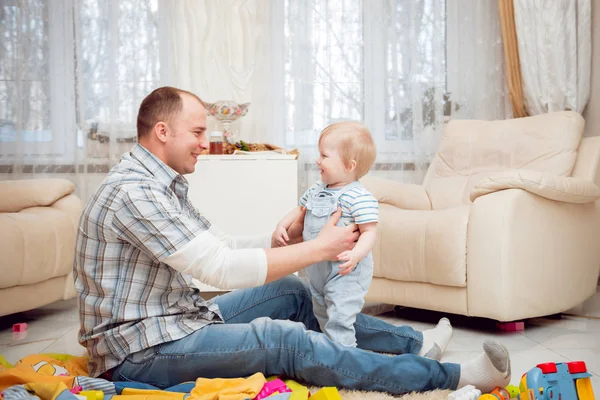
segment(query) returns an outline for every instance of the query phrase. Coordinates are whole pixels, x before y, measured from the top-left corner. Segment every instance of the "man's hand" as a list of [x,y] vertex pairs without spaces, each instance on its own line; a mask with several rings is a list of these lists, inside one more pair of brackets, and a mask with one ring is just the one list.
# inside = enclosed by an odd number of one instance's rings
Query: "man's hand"
[[320,244],[325,259],[332,261],[338,261],[337,256],[340,254],[353,248],[360,234],[357,225],[353,224],[343,227],[336,226],[341,216],[341,209],[336,210],[328,220],[319,233],[315,241]]
[[346,251],[342,253],[337,256],[338,261],[347,261],[339,266],[339,275],[346,275],[350,273],[356,266],[359,261],[358,256],[354,251],[350,250],[351,251]]
[[[345,251],[353,249],[360,235],[358,227],[354,224],[344,227],[335,226],[341,217],[341,209],[337,210],[330,218],[320,232],[317,239],[291,246],[293,240],[297,239],[301,240],[302,229],[298,228],[293,234],[294,227],[290,226],[287,230],[289,239],[288,246],[277,248],[269,248],[265,249],[268,267],[265,283],[269,283],[314,264],[326,260],[336,261],[338,255]],[[303,224],[304,211],[298,207],[294,216],[299,227]],[[296,217],[301,214],[302,218]],[[284,226],[288,224],[280,224]]]

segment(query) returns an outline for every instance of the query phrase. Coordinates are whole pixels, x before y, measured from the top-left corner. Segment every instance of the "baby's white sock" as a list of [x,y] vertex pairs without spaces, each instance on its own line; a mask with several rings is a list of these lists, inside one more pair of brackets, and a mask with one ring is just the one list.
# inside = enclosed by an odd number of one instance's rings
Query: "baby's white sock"
[[445,318],[440,319],[440,320],[435,328],[423,331],[423,344],[421,349],[418,354],[418,355],[439,361],[452,335],[452,327],[449,320]]
[[461,365],[460,377],[459,379],[458,388],[468,385],[473,385],[484,393],[488,393],[497,387],[504,387],[509,384],[511,376],[510,360],[508,350],[502,345],[496,342],[490,341],[486,341],[483,345],[484,352],[473,359]]

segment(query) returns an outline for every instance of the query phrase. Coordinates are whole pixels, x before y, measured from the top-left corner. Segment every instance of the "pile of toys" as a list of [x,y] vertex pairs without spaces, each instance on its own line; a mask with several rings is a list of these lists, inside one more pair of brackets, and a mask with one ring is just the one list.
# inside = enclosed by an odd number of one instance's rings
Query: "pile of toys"
[[450,394],[447,400],[507,400],[511,399],[526,400],[594,400],[594,396],[591,381],[591,374],[587,372],[586,364],[582,361],[563,363],[545,363],[537,365],[522,376],[519,387],[511,385],[505,388],[496,388],[490,393],[481,394],[481,391],[470,385],[464,387]]
[[[337,388],[333,387],[325,387],[320,389],[312,395],[308,388],[290,379],[282,380],[277,377],[270,377],[261,390],[252,400],[261,400],[265,399],[272,400],[307,400],[310,396],[310,400],[342,400]],[[104,393],[99,390],[82,391],[81,386],[77,386],[69,391],[80,400],[104,400]]]

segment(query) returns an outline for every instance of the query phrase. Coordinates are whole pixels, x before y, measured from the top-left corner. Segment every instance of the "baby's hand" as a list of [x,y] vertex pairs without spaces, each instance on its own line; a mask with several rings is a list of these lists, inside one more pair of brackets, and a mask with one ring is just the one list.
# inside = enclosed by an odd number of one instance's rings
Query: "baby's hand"
[[342,253],[337,256],[338,261],[347,261],[339,266],[339,275],[346,275],[350,273],[356,266],[359,260],[357,258],[355,253],[351,250]]
[[287,232],[285,228],[281,226],[277,226],[272,236],[272,239],[278,247],[288,246],[287,245],[288,240],[289,242],[289,238]]

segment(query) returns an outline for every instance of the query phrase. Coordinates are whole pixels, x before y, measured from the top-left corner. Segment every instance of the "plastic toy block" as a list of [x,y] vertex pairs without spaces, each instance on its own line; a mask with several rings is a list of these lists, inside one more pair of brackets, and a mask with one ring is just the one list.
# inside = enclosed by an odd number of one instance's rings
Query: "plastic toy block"
[[18,323],[13,325],[12,331],[15,333],[21,332],[25,332],[27,329],[27,323]]
[[287,386],[289,388],[294,392],[298,390],[307,390],[309,389],[305,386],[291,379],[287,379],[283,381]]
[[90,391],[83,391],[79,392],[79,396],[83,396],[88,400],[103,400],[104,398],[104,394],[102,391],[98,390],[92,390]]
[[314,395],[310,396],[310,400],[342,400],[336,387],[324,387],[315,393]]
[[480,390],[476,389],[476,387],[472,385],[467,385],[453,392],[448,395],[448,400],[477,400],[482,394]]
[[261,400],[270,396],[274,394],[279,394],[283,393],[292,392],[281,379],[274,379],[265,383],[262,389],[255,398],[255,400]]
[[525,327],[523,322],[508,322],[500,323],[500,322],[496,324],[496,327],[502,331],[507,332],[523,331]]
[[289,399],[290,400],[306,400],[310,397],[310,393],[307,387],[302,385],[299,383],[291,379],[287,379],[283,381],[289,389],[293,390]]
[[310,393],[307,388],[306,390],[299,391],[295,391],[288,394],[290,394],[289,400],[308,400],[310,396]]
[[584,361],[577,361],[565,363],[552,363],[554,362],[539,364],[521,377],[519,399],[524,400],[540,400],[553,399],[576,400],[594,400],[594,395],[590,379],[592,375],[588,373]]

